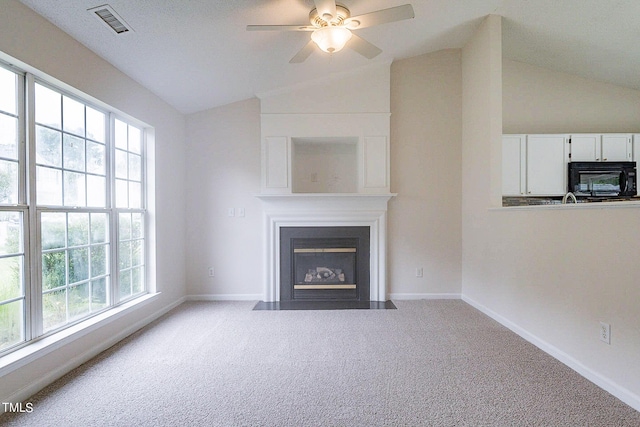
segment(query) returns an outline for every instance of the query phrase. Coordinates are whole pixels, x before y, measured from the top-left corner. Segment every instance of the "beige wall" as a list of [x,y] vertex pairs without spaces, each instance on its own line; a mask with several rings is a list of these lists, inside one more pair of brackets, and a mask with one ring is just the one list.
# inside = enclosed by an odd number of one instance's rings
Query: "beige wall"
[[[263,287],[265,282],[263,270],[262,215],[260,202],[255,196],[260,193],[260,102],[256,98],[190,115],[187,119],[187,161],[189,165],[187,173],[187,204],[188,208],[187,227],[187,274],[189,295],[206,295],[210,297],[237,299],[262,299]],[[245,208],[245,217],[228,216],[228,208]],[[208,267],[215,267],[215,277],[208,277]]]
[[[400,194],[391,201],[388,218],[389,293],[395,297],[448,296],[460,294],[461,233],[460,228],[460,112],[461,106],[460,51],[450,50],[394,63],[391,72],[391,147],[392,191]],[[253,99],[187,116],[187,187],[192,190],[188,192],[187,261],[188,295],[217,298],[261,299],[264,291],[264,278],[261,205],[256,196],[260,191],[260,101]],[[228,208],[245,207],[246,217],[228,217]],[[419,279],[414,276],[417,267],[424,268],[424,277]],[[208,277],[207,271],[213,265],[216,277]]]
[[[394,298],[442,295],[459,295],[461,291],[461,144],[461,63],[459,50],[447,50],[394,62],[391,71],[391,191],[399,195],[390,201],[388,220],[389,244],[389,291]],[[424,278],[416,278],[415,268],[423,268]]]
[[564,73],[553,71],[528,64],[505,59],[503,63],[503,133],[537,133],[640,132],[640,91],[586,79]]
[[152,274],[156,279],[156,290],[162,294],[135,312],[127,314],[87,335],[61,346],[44,357],[26,364],[21,368],[3,375],[0,381],[0,401],[8,402],[27,397],[38,389],[94,355],[97,351],[113,344],[112,340],[133,326],[141,326],[185,296],[185,237],[184,209],[185,157],[183,152],[184,136],[184,117],[171,107],[25,6],[15,0],[3,0],[0,15],[0,51],[5,58],[9,55],[25,65],[34,67],[63,83],[71,86],[129,115],[145,122],[155,129],[155,149],[151,151],[152,167],[156,172],[155,186],[151,188],[151,219],[156,225],[156,248],[157,266]]
[[[640,311],[637,303],[640,299],[640,265],[636,254],[640,253],[640,228],[638,224],[638,207],[609,208],[600,206],[555,209],[551,207],[532,209],[489,208],[491,180],[487,171],[487,156],[476,159],[495,145],[494,137],[487,138],[489,122],[482,110],[494,103],[487,98],[468,99],[484,92],[470,90],[464,94],[463,122],[463,298],[493,316],[618,397],[640,410],[640,366],[637,362],[640,351]],[[638,92],[608,85],[505,60],[504,69],[504,114],[505,132],[614,131],[637,129],[638,114],[616,114],[611,110],[616,100],[625,105],[634,105]],[[486,74],[493,65],[484,60],[500,42],[491,39],[490,30],[483,26],[463,52],[463,80],[488,85]],[[612,345],[601,343],[598,333],[600,320],[611,324]],[[557,109],[557,101],[568,95],[591,102],[584,108],[569,104]],[[499,28],[499,21],[490,25]],[[490,73],[496,78],[500,71]]]

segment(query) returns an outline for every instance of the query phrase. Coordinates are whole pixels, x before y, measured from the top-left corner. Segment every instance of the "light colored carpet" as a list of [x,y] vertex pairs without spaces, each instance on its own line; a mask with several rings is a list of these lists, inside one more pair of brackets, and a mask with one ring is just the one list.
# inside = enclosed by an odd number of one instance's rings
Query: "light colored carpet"
[[640,426],[640,414],[461,300],[435,301],[398,301],[396,310],[287,311],[252,311],[253,302],[187,302],[162,318],[77,369],[29,399],[35,410],[29,414],[6,414],[0,417],[0,423],[12,426],[432,426]]

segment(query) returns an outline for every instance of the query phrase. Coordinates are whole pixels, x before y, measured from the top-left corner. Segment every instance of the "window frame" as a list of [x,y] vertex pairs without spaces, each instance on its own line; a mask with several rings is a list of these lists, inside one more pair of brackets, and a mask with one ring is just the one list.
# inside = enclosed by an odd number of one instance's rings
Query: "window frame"
[[[48,337],[104,313],[149,295],[154,287],[149,281],[150,249],[148,199],[147,132],[154,131],[143,123],[91,97],[39,73],[21,70],[0,60],[0,66],[17,74],[18,156],[18,204],[0,204],[0,212],[19,212],[22,216],[23,271],[22,296],[15,298],[23,301],[23,340],[0,350],[0,358],[43,338]],[[65,213],[67,219],[69,213],[103,213],[107,215],[109,229],[106,255],[107,269],[105,275],[108,281],[106,306],[69,321],[69,307],[65,306],[67,322],[44,332],[42,257],[46,250],[42,250],[42,213]],[[36,83],[61,94],[61,109],[65,96],[84,105],[84,133],[85,161],[84,173],[85,184],[85,206],[65,206],[64,194],[60,205],[37,205],[35,91]],[[116,208],[115,142],[114,126],[116,119],[140,130],[140,208]],[[142,214],[142,290],[125,298],[119,297],[119,217],[121,212],[138,213]],[[87,133],[87,107],[105,114],[104,128],[105,166],[105,207],[89,207],[89,189],[86,183],[89,173],[86,164],[87,141],[94,141]],[[63,145],[66,132],[61,122],[60,130]],[[68,275],[67,271],[65,290],[69,291]],[[64,162],[59,169],[64,170]],[[88,277],[88,284],[93,277]]]

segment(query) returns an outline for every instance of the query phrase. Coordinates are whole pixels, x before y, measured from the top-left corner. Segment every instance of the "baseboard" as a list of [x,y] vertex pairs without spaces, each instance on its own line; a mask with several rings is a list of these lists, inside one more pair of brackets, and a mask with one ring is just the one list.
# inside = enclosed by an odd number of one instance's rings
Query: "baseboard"
[[424,299],[428,300],[441,299],[460,299],[462,294],[456,293],[391,293],[388,297],[392,300],[419,300]]
[[258,301],[263,299],[264,295],[262,294],[203,294],[199,295],[188,295],[186,298],[187,301]]
[[610,379],[589,368],[571,356],[545,341],[527,331],[511,321],[476,301],[468,297],[463,295],[462,300],[490,317],[553,357],[566,365],[584,377],[630,406],[640,412],[640,396],[619,385]]
[[150,323],[184,302],[185,298],[183,297],[171,304],[142,319],[123,330],[106,341],[102,342],[71,359],[61,366],[35,381],[26,385],[8,397],[2,397],[2,402],[23,402],[36,393],[74,369],[93,358],[99,354]]

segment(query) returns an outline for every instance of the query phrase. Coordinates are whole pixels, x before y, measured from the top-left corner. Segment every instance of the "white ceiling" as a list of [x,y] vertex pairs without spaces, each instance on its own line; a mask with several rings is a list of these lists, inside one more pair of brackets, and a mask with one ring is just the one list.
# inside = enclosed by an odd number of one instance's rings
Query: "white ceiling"
[[[27,5],[183,113],[192,113],[252,97],[256,94],[376,63],[387,62],[448,48],[461,48],[487,14],[503,15],[503,51],[509,58],[640,90],[640,0],[340,0],[354,16],[411,2],[415,11],[415,19],[358,30],[357,34],[381,48],[384,52],[370,61],[349,49],[330,55],[317,50],[303,64],[289,64],[289,59],[308,42],[309,32],[247,32],[247,24],[306,24],[314,0],[19,0]],[[118,36],[96,19],[86,10],[107,3],[135,30]]]

